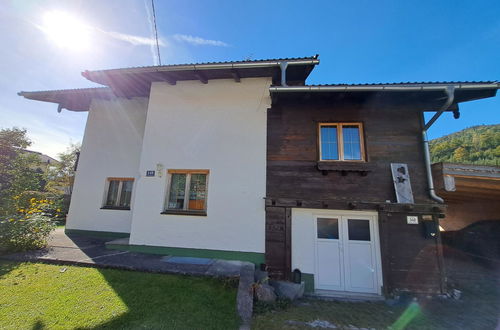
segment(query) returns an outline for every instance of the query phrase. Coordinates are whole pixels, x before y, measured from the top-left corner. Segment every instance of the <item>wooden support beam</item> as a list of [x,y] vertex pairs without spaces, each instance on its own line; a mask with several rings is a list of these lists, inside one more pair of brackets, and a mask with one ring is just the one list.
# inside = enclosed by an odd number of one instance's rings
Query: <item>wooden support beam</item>
[[208,80],[206,76],[201,72],[198,71],[194,73],[195,77],[199,80],[204,84],[207,84],[208,82]]
[[350,210],[354,209],[361,210],[376,210],[388,212],[416,213],[428,213],[433,214],[440,213],[444,213],[446,209],[445,205],[436,206],[436,204],[403,204],[356,200],[335,199],[325,200],[313,200],[285,198],[281,198],[265,197],[265,205],[269,207],[298,208],[329,209],[344,210]]
[[241,82],[241,77],[239,73],[236,69],[232,69],[231,71],[231,75],[232,75],[234,80],[238,83]]
[[176,85],[176,79],[169,74],[168,74],[164,72],[155,72],[150,75],[153,80],[155,81],[159,81],[166,82],[171,85]]

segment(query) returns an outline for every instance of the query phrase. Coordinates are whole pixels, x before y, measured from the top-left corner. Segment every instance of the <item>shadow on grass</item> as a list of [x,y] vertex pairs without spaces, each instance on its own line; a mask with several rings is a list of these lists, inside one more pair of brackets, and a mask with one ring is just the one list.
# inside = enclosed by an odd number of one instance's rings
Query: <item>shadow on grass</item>
[[[21,312],[15,320],[25,328],[40,329],[56,327],[79,329],[235,329],[240,325],[236,310],[236,288],[228,286],[228,282],[212,278],[152,273],[112,269],[94,269],[88,272],[85,268],[63,265],[44,267],[22,262],[23,258],[0,262],[0,277],[9,276],[7,285],[16,285],[11,292],[12,300],[10,313]],[[65,243],[60,238],[53,243],[56,247],[67,246],[60,256],[70,256],[95,260],[102,260],[108,257],[106,253],[116,254],[116,251],[106,250],[103,246],[104,239],[73,237]],[[129,255],[127,261],[136,256]],[[11,274],[17,267],[19,270]],[[27,264],[28,268],[22,269]]]
[[[238,321],[236,315],[236,291],[226,288],[223,282],[215,279],[163,274],[149,274],[131,271],[104,270],[100,270],[106,281],[127,307],[127,312],[115,317],[108,321],[90,328],[95,329],[117,329],[136,328],[157,329],[161,328],[176,329],[233,329],[238,327]],[[80,329],[89,329],[88,326]]]
[[39,320],[38,319],[32,327],[32,330],[41,330],[46,328],[46,327],[43,321]]
[[[126,306],[127,311],[103,323],[90,327],[84,327],[79,329],[119,329],[136,328],[157,329],[161,328],[176,329],[232,329],[238,327],[239,321],[236,311],[236,287],[229,288],[223,280],[182,275],[159,274],[109,269],[98,269],[107,283]],[[88,238],[72,236],[71,240],[78,246],[82,248],[89,244]],[[95,238],[89,241],[94,243],[109,240],[104,238]],[[89,259],[100,258],[100,256],[90,255]]]
[[0,278],[1,278],[9,273],[13,270],[19,267],[19,263],[7,262],[0,262]]

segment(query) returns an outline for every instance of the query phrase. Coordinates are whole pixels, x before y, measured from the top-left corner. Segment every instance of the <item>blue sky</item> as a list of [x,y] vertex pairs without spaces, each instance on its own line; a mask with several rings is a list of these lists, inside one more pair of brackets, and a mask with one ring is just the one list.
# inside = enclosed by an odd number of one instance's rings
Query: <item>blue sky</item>
[[[500,80],[500,1],[254,1],[155,1],[163,64],[304,56],[320,54],[321,63],[311,75],[307,83],[360,83],[461,80]],[[3,0],[0,4],[0,57],[0,127],[26,127],[34,143],[31,149],[55,156],[70,143],[82,140],[87,114],[64,111],[59,115],[54,104],[30,101],[17,96],[17,91],[59,89],[96,86],[81,76],[83,70],[114,68],[155,64],[157,60],[151,42],[151,0],[61,0],[57,1],[43,0]],[[438,137],[474,125],[500,123],[500,97],[461,104],[461,119],[455,120],[447,113],[431,128],[430,138]],[[47,13],[65,12],[86,27],[86,47],[73,47],[55,42],[45,28]]]

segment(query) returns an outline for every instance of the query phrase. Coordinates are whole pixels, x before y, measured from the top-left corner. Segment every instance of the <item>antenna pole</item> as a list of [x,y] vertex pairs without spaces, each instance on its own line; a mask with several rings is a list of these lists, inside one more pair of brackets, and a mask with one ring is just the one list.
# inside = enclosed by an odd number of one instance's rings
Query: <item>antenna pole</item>
[[154,0],[151,0],[152,7],[153,19],[155,35],[157,49],[158,61],[159,65],[161,65],[161,61],[159,43],[158,34],[156,22],[156,16],[155,11]]

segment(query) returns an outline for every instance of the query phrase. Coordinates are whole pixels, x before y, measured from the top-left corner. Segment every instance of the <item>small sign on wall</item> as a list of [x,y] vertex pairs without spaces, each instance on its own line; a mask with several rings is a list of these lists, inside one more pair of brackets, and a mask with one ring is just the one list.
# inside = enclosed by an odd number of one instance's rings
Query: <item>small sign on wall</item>
[[397,163],[391,163],[391,168],[392,176],[394,183],[395,191],[398,204],[399,203],[404,203],[413,204],[414,202],[411,186],[409,174],[407,164]]
[[407,224],[418,224],[418,216],[407,216]]
[[153,170],[147,170],[146,173],[146,177],[154,177],[155,175],[155,171]]

